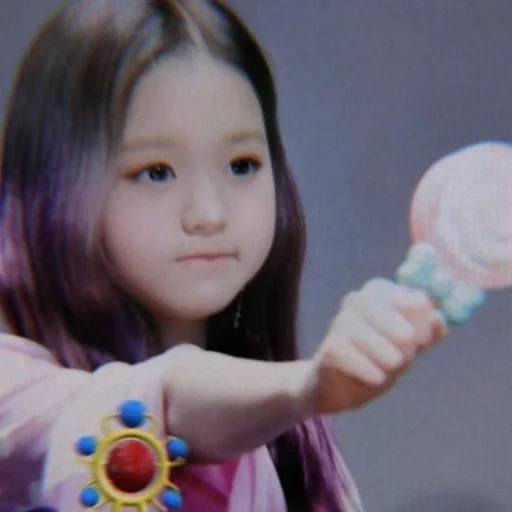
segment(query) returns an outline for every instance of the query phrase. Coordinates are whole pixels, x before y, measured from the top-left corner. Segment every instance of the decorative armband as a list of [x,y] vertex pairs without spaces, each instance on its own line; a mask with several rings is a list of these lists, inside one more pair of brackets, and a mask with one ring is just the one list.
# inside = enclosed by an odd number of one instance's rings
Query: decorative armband
[[117,413],[108,414],[102,421],[101,428],[104,437],[85,436],[79,439],[75,446],[80,461],[90,467],[91,478],[82,491],[79,500],[84,507],[93,510],[97,509],[106,504],[111,504],[111,512],[118,512],[124,508],[131,508],[139,512],[147,512],[150,504],[163,511],[182,507],[182,497],[179,489],[171,480],[173,468],[184,464],[189,451],[186,442],[171,436],[164,443],[158,438],[159,428],[157,419],[146,412],[145,406],[140,401],[130,400],[121,404]]

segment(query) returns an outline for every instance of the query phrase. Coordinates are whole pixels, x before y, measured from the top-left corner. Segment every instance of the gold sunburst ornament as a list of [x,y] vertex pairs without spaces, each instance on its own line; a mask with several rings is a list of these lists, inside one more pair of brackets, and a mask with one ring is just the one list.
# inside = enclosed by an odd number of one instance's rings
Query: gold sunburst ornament
[[[181,439],[170,437],[163,443],[158,436],[159,429],[157,419],[146,412],[146,408],[140,401],[130,400],[122,403],[117,412],[104,417],[101,424],[102,438],[87,436],[80,438],[74,446],[81,462],[89,466],[92,476],[80,494],[79,500],[83,507],[90,510],[95,510],[107,504],[111,504],[111,512],[119,512],[126,507],[139,512],[148,512],[150,504],[162,511],[181,508],[182,498],[179,488],[170,480],[173,468],[184,464],[189,451],[186,443]],[[113,428],[116,423],[118,428]]]

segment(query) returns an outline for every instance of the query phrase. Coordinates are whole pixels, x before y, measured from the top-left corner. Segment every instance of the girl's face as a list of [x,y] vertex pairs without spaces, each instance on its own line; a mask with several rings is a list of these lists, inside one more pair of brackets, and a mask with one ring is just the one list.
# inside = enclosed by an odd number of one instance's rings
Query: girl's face
[[104,240],[106,252],[124,286],[161,321],[204,319],[224,309],[256,274],[266,259],[273,240],[276,211],[274,182],[261,108],[249,82],[235,70],[200,52],[181,57],[169,57],[142,79],[135,91],[128,114],[119,162],[117,179],[107,204],[104,227]]

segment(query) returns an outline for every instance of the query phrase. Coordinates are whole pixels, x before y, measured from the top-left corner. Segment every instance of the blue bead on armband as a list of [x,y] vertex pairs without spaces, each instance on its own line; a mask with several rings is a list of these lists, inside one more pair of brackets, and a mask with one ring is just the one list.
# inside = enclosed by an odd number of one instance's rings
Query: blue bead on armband
[[179,488],[170,480],[173,468],[183,465],[189,453],[188,445],[181,439],[170,437],[163,443],[158,437],[159,427],[155,417],[147,413],[144,405],[139,401],[132,400],[122,403],[117,412],[107,415],[101,422],[102,438],[87,436],[80,438],[74,446],[80,460],[90,468],[91,478],[82,491],[79,498],[81,505],[89,509],[97,509],[110,503],[112,512],[131,507],[138,512],[148,512],[148,507],[153,506],[162,511],[181,508],[183,500]]

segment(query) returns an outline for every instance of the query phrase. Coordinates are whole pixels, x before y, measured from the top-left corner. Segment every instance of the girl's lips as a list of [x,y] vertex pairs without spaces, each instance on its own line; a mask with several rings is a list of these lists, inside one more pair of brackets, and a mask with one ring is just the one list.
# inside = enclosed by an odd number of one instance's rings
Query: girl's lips
[[176,259],[178,262],[197,261],[205,261],[207,262],[212,261],[216,261],[224,259],[234,258],[237,256],[233,253],[193,253],[195,254],[190,254],[182,256]]
[[229,253],[225,252],[207,252],[205,253],[194,253],[185,255],[177,259],[178,264],[184,269],[196,271],[207,271],[209,272],[223,269],[232,262],[234,262],[237,258],[237,254],[232,252]]

